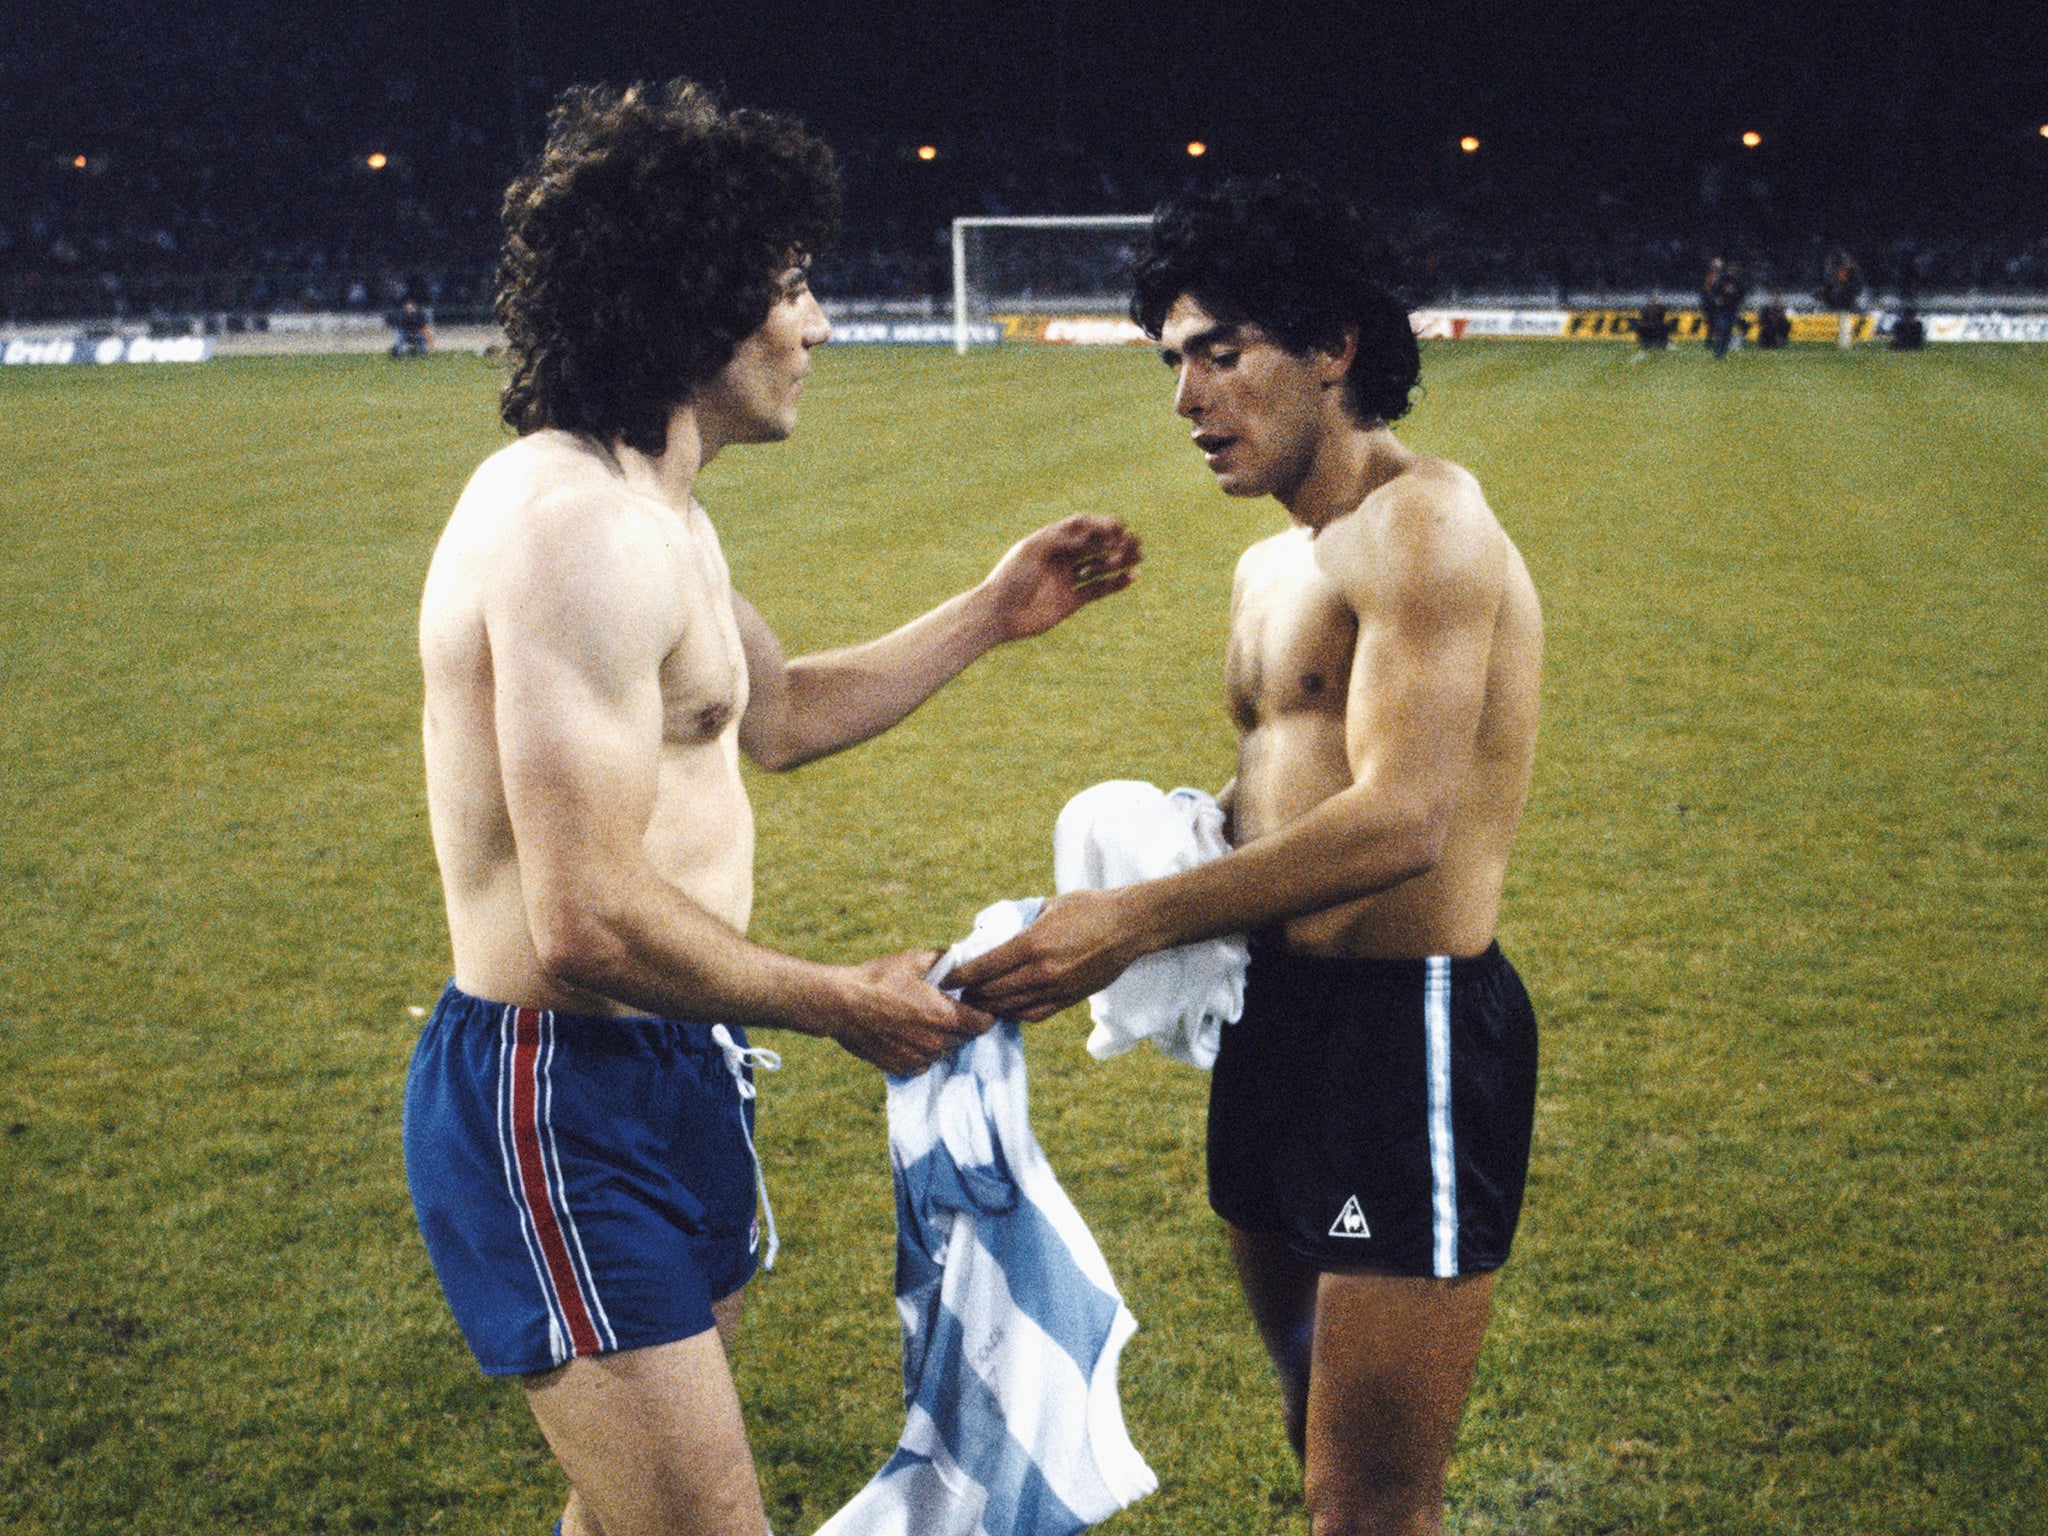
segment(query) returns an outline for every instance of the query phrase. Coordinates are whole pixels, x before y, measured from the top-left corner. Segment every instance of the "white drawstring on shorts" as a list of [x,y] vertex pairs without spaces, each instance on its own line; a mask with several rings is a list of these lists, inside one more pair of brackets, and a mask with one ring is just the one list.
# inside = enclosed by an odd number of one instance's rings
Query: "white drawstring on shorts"
[[[711,1038],[719,1047],[743,1102],[756,1099],[756,1088],[747,1075],[747,1069],[775,1071],[782,1067],[780,1054],[772,1049],[738,1046],[726,1024],[714,1024],[711,1029]],[[766,1245],[762,1268],[772,1271],[779,1248],[779,1242],[762,1166],[742,1107],[740,1116],[742,1130],[754,1169],[758,1196],[766,1230]]]

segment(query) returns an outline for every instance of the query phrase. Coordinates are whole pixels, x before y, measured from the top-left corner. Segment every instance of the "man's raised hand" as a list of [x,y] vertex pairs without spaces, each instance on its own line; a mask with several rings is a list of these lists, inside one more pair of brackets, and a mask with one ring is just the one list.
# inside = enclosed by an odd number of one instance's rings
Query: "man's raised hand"
[[1040,529],[1011,547],[982,584],[992,597],[1002,639],[1011,640],[1042,634],[1092,601],[1130,586],[1142,555],[1139,539],[1116,519],[1092,515],[1075,515]]

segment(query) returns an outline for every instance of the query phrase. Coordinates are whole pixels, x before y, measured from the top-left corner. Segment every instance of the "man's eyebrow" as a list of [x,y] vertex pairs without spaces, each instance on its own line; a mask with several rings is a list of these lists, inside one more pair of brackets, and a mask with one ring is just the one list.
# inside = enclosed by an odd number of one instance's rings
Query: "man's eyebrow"
[[1238,340],[1239,324],[1232,322],[1218,322],[1187,337],[1179,348],[1161,347],[1161,357],[1171,365],[1179,357],[1195,353],[1205,353],[1235,344]]

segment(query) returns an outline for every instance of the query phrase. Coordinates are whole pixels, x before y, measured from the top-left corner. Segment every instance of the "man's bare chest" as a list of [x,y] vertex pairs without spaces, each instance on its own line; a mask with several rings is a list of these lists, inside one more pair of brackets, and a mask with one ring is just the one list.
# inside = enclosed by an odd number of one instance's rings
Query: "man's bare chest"
[[1249,730],[1286,714],[1307,711],[1343,714],[1353,666],[1358,629],[1356,617],[1336,587],[1317,567],[1305,542],[1277,541],[1280,549],[1254,551],[1239,571],[1225,666],[1226,690],[1230,708],[1241,730]]
[[663,657],[659,673],[663,739],[673,745],[691,745],[714,739],[746,710],[748,681],[743,647],[734,610],[730,577],[717,546],[692,538],[670,541],[669,553],[673,572],[676,640]]

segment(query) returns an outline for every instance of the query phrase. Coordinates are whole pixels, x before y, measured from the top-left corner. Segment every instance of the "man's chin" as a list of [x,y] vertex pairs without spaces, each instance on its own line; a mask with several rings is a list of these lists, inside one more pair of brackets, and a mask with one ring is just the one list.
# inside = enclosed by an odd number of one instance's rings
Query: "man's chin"
[[766,444],[784,441],[791,437],[796,429],[797,422],[793,413],[788,419],[760,421],[754,424],[754,428],[743,441],[754,444]]

